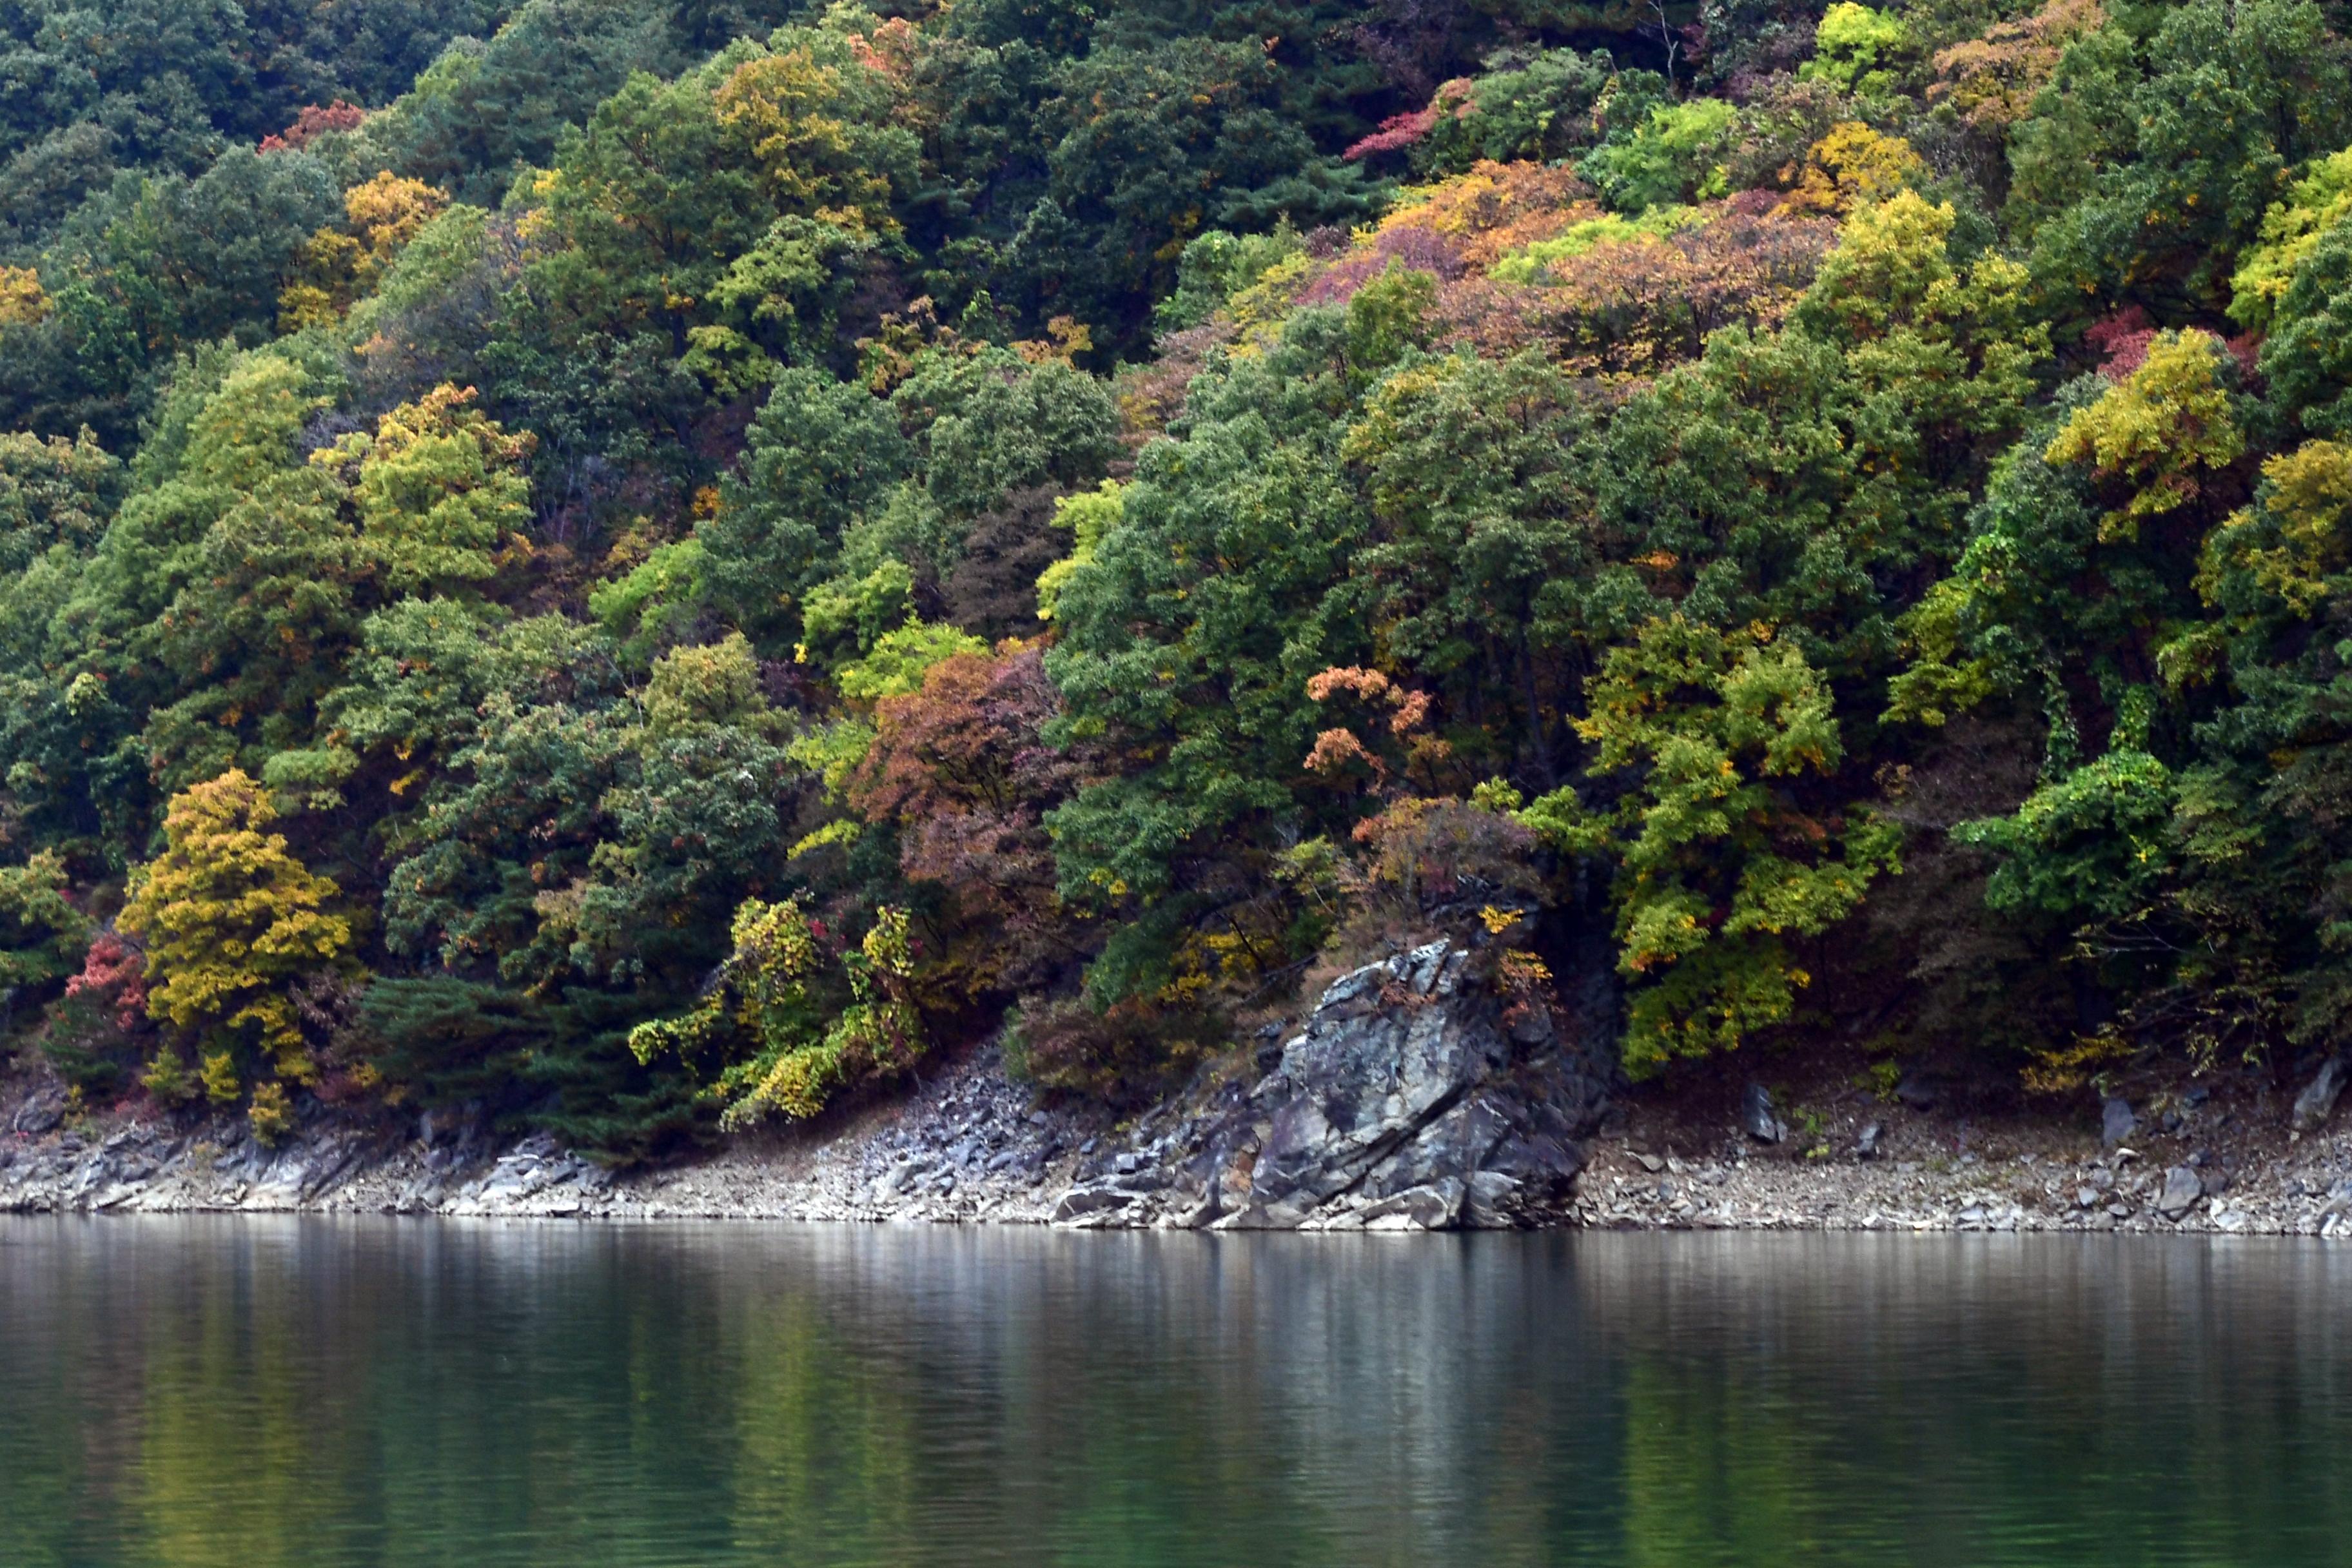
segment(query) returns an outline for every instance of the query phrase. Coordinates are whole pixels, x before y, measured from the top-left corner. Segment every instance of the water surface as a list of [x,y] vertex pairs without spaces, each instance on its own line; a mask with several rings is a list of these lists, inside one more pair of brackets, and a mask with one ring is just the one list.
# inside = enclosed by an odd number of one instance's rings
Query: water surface
[[2352,1249],[2237,1238],[1640,1236],[1249,1238],[919,1227],[601,1226],[271,1218],[0,1218],[0,1564],[229,1565],[1079,1564],[2352,1564]]

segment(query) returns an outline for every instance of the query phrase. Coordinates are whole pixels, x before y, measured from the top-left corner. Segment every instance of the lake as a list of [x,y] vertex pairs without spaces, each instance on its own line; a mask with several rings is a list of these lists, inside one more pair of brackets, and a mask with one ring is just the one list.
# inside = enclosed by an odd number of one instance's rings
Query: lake
[[317,1218],[0,1218],[0,1564],[45,1565],[612,1564],[1800,1564],[2352,1563],[2352,1250],[2315,1242],[2138,1237],[1656,1235],[1260,1237],[878,1226],[547,1225]]

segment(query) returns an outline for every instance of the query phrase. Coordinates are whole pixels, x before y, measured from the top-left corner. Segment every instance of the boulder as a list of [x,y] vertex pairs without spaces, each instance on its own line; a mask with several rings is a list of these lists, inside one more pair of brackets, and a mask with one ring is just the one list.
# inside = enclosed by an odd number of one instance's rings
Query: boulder
[[67,1101],[62,1091],[53,1089],[45,1089],[30,1096],[17,1110],[11,1122],[12,1131],[29,1136],[35,1136],[53,1131],[63,1121]]
[[1776,1113],[1769,1092],[1760,1084],[1751,1082],[1746,1087],[1741,1099],[1741,1128],[1748,1135],[1762,1142],[1778,1144],[1788,1137],[1788,1124]]
[[1937,1085],[1916,1069],[1908,1069],[1902,1074],[1894,1090],[1896,1099],[1910,1109],[1922,1111],[1933,1109],[1938,1099]]
[[2347,1062],[2338,1056],[2325,1062],[2315,1078],[2298,1095],[2293,1105],[2291,1125],[2294,1131],[2305,1134],[2315,1131],[2327,1121],[2341,1094],[2347,1078]]
[[1449,1180],[1435,1185],[1417,1186],[1365,1205],[1353,1215],[1364,1228],[1371,1230],[1401,1229],[1433,1230],[1447,1228],[1458,1218],[1466,1192],[1464,1184]]
[[2102,1136],[2104,1144],[2110,1148],[2119,1145],[2133,1135],[2137,1126],[2137,1119],[2128,1101],[2119,1097],[2109,1097],[2102,1104]]
[[2161,1193],[2155,1205],[2165,1217],[2177,1221],[2188,1213],[2203,1194],[2203,1183],[2199,1172],[2186,1165],[2175,1165],[2166,1172]]
[[1115,1209],[1123,1209],[1135,1203],[1135,1194],[1101,1187],[1078,1187],[1071,1190],[1058,1202],[1051,1216],[1052,1223],[1067,1223],[1084,1216]]

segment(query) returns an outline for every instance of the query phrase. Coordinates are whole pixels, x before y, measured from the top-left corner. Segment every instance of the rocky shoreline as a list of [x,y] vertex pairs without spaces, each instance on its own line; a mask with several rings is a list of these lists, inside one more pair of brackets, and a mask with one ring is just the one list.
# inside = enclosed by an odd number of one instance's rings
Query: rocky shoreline
[[158,1117],[72,1117],[54,1083],[34,1083],[0,1121],[0,1211],[143,1213],[301,1211],[546,1218],[730,1218],[1285,1229],[1509,1227],[1557,1224],[1569,1208],[1581,1146],[1601,1120],[1608,1074],[1562,1042],[1540,1009],[1519,1016],[1475,975],[1475,952],[1441,942],[1341,977],[1294,1034],[1276,1026],[1181,1095],[1121,1125],[1098,1108],[1045,1109],[991,1050],[933,1074],[903,1098],[836,1125],[743,1137],[709,1157],[675,1168],[615,1174],[539,1135],[502,1145],[477,1122],[428,1116],[404,1123],[317,1113],[278,1147],[263,1147],[233,1113],[190,1124]]
[[539,1135],[501,1142],[477,1121],[318,1113],[279,1147],[263,1147],[234,1114],[193,1122],[137,1115],[71,1117],[54,1082],[19,1079],[0,1100],[0,1213],[314,1212],[576,1220],[717,1219],[1057,1225],[1083,1228],[1411,1230],[1541,1227],[1966,1231],[2176,1231],[2352,1237],[2352,1135],[2332,1125],[2346,1071],[2330,1061],[2292,1099],[2257,1079],[2109,1100],[2101,1124],[1971,1114],[1910,1083],[1891,1095],[1818,1083],[1807,1099],[1748,1083],[1726,1105],[1695,1107],[1667,1093],[1631,1093],[1543,1011],[1513,1006],[1481,981],[1474,950],[1438,942],[1339,978],[1296,1029],[1275,1025],[1181,1094],[1122,1124],[1098,1107],[1042,1107],[991,1049],[929,1074],[904,1096],[825,1126],[758,1133],[689,1164],[616,1174]]
[[2282,1082],[2250,1068],[2207,1079],[2155,1077],[2099,1101],[2095,1116],[2008,1107],[1989,1113],[1929,1083],[1908,1079],[1883,1094],[1821,1074],[1775,1095],[1751,1081],[1727,1103],[1696,1108],[1667,1094],[1629,1097],[1621,1118],[1593,1144],[1569,1223],[1588,1227],[2216,1234],[2352,1237],[2352,1130],[2336,1112],[2348,1073],[2332,1057]]

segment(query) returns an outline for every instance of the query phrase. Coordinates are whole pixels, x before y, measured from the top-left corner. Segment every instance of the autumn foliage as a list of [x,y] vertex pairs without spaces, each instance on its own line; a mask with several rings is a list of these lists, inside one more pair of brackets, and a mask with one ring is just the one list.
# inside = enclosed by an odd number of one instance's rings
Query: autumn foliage
[[289,852],[285,836],[268,831],[278,816],[266,790],[237,770],[175,795],[164,817],[166,850],[144,868],[120,919],[122,930],[144,944],[148,1013],[202,1055],[214,1079],[233,1084],[237,1068],[268,1069],[301,1084],[314,1077],[289,988],[295,979],[338,963],[352,946],[350,921],[329,910],[341,891],[331,880],[311,874]]
[[315,1105],[467,1106],[620,1161],[661,1158],[765,1116],[803,1117],[990,1039],[1045,1092],[1138,1101],[1290,1016],[1335,967],[1440,933],[1477,946],[1516,1016],[1571,983],[1631,1069],[1677,1074],[1759,1044],[1943,1055],[2042,1090],[2111,1061],[2215,1063],[2352,1038],[2352,53],[2339,12],[2309,0],[1879,5],[1177,7],[1129,0],[885,7],[338,0],[335,5],[58,5],[34,13],[140,19],[104,36],[13,20],[0,192],[0,1024],[86,1093],[242,1110],[257,1135],[286,1136]]

